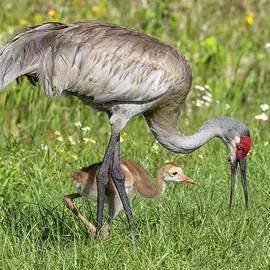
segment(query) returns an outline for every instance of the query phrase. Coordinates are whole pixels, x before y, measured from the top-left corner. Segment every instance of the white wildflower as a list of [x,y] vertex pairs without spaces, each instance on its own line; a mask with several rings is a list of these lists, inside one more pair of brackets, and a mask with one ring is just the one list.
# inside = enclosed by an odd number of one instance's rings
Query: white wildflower
[[147,161],[149,159],[149,155],[147,153],[145,157],[146,159]]
[[269,105],[267,104],[261,104],[260,106],[262,110],[263,111],[267,111],[269,109]]
[[269,42],[265,44],[265,48],[267,52],[270,52],[270,42]]
[[152,147],[152,149],[153,151],[157,151],[159,148],[158,144],[155,143]]
[[75,161],[76,160],[78,159],[78,155],[74,154],[76,155],[72,155],[72,157]]
[[48,150],[48,146],[43,144],[41,144],[41,149],[44,150]]
[[81,125],[82,125],[80,121],[76,121],[75,124],[76,127],[81,127]]
[[83,126],[82,130],[85,134],[87,131],[90,131],[90,127],[88,126],[84,127]]
[[257,115],[256,114],[255,119],[259,120],[263,120],[264,121],[268,120],[268,116],[264,113],[260,114],[262,115]]
[[60,136],[60,133],[57,129],[55,132],[55,135]]
[[206,95],[202,96],[202,99],[208,102],[211,102],[212,100],[212,98]]
[[197,156],[200,157],[198,158],[203,159],[203,156],[201,154]]
[[196,100],[195,105],[198,107],[202,107],[200,106],[204,105],[204,101],[197,99]]
[[202,92],[206,91],[205,90],[205,88],[204,87],[199,85],[195,85],[194,88]]
[[230,109],[230,105],[229,104],[225,104],[225,110],[228,111],[226,110]]
[[64,137],[60,136],[55,139],[62,142],[63,142],[63,138]]
[[90,142],[95,143],[96,143],[96,140],[92,138],[83,138],[83,141],[86,143]]

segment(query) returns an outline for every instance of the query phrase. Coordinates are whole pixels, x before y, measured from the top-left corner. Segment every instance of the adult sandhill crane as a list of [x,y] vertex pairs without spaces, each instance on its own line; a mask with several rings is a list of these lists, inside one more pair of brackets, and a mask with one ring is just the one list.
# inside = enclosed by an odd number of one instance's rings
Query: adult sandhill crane
[[111,176],[118,191],[131,226],[135,229],[133,219],[124,185],[124,175],[120,167],[120,133],[127,122],[137,115],[143,113],[150,128],[157,140],[166,148],[177,153],[190,153],[206,143],[214,137],[220,138],[227,147],[230,159],[232,179],[230,205],[232,201],[236,170],[239,162],[245,197],[246,206],[248,201],[246,182],[246,157],[251,145],[251,139],[249,130],[242,122],[226,117],[214,117],[205,122],[197,132],[190,136],[183,136],[179,131],[177,125],[178,117],[192,83],[192,73],[188,61],[180,51],[156,39],[135,30],[104,22],[88,21],[65,24],[54,22],[46,23],[32,27],[10,39],[0,55],[0,89],[4,88],[11,81],[24,75],[34,84],[39,80],[47,97],[58,96],[64,92],[74,95],[81,99],[83,103],[108,114],[111,126],[111,137],[104,158],[97,175],[98,193],[97,232],[102,226],[105,187],[108,181],[108,172],[110,161],[112,160]]
[[[184,181],[193,184],[197,184],[183,173],[182,169],[173,163],[167,163],[158,170],[155,186],[150,177],[144,169],[143,167],[131,160],[121,158],[120,163],[121,170],[123,171],[125,177],[124,184],[126,193],[128,197],[131,197],[137,193],[138,193],[147,198],[158,198],[165,192],[166,184],[169,182],[180,182]],[[77,187],[79,192],[65,196],[64,199],[65,205],[86,225],[93,236],[96,237],[96,227],[83,216],[79,212],[75,207],[72,201],[74,199],[83,196],[91,199],[97,202],[97,186],[96,177],[102,163],[100,162],[81,169],[73,174],[73,184]],[[102,229],[101,234],[101,239],[106,239],[108,235],[108,228],[111,220],[118,215],[123,206],[120,198],[111,178],[109,176],[109,180],[105,188],[105,200],[108,204],[108,210],[109,218]],[[111,166],[108,171],[111,172]]]

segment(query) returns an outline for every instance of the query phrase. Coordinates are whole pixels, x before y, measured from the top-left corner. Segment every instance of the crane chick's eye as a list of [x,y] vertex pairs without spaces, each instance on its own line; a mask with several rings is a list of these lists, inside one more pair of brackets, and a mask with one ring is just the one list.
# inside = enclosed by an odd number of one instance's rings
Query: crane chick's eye
[[171,174],[176,175],[177,175],[177,172],[176,171]]

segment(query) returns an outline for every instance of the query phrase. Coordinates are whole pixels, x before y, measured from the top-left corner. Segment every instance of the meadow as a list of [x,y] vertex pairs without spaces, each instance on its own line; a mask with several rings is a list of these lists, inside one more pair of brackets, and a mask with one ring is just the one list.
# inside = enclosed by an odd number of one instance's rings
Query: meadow
[[[143,117],[139,116],[128,123],[121,136],[121,154],[143,166],[154,179],[158,168],[168,160],[179,164],[187,175],[197,182],[196,186],[183,183],[169,184],[163,198],[150,200],[136,196],[130,200],[141,243],[137,244],[128,226],[124,210],[112,223],[108,239],[102,242],[92,239],[84,226],[64,205],[63,196],[77,191],[70,183],[72,172],[83,166],[102,160],[110,134],[110,126],[106,115],[91,110],[74,97],[46,98],[40,86],[34,87],[24,78],[18,86],[14,81],[0,95],[0,269],[211,269],[270,269],[270,108],[270,2],[266,0],[256,1],[237,1],[207,0],[197,1],[155,0],[117,0],[113,1],[101,0],[36,0],[3,0],[0,4],[0,49],[9,37],[25,29],[25,25],[33,25],[48,21],[70,22],[90,19],[105,21],[131,27],[157,38],[181,50],[190,60],[193,73],[193,85],[179,119],[179,128],[184,135],[193,134],[207,119],[217,115],[225,115],[242,121],[251,129],[252,147],[247,159],[247,178],[249,197],[249,208],[245,209],[243,192],[238,171],[232,211],[229,211],[230,169],[227,150],[219,139],[215,139],[191,154],[185,155],[171,153],[156,142]],[[96,218],[96,204],[83,198],[75,201],[76,206],[93,223]]]

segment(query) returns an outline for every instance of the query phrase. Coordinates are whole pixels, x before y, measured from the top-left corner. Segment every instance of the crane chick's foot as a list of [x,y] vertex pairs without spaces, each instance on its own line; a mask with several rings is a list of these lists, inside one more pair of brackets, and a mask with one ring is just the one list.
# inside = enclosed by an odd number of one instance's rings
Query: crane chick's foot
[[69,208],[82,222],[86,225],[93,237],[96,237],[97,233],[96,227],[91,223],[83,216],[81,215],[74,205],[72,200],[76,198],[80,197],[82,196],[78,193],[76,193],[74,194],[66,195],[64,198],[64,202],[67,208]]
[[106,222],[102,229],[101,228],[100,239],[102,240],[106,240],[109,234],[108,227],[109,229],[109,222]]

